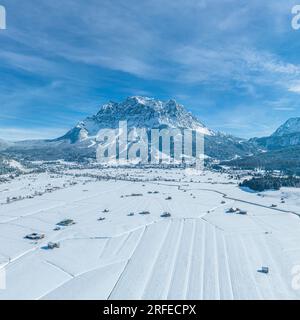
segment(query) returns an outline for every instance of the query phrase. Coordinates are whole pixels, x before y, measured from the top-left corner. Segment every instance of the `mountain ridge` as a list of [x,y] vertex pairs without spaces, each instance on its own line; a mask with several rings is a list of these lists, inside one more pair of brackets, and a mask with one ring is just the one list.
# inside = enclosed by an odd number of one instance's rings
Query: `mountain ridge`
[[259,147],[265,149],[266,151],[271,150],[278,150],[287,147],[300,145],[300,117],[295,117],[289,119],[279,127],[274,133],[267,137],[255,138],[250,139],[249,142],[255,144]]
[[158,128],[179,128],[197,130],[201,132],[205,135],[205,153],[208,157],[219,160],[235,161],[235,165],[241,159],[254,157],[277,150],[300,145],[300,118],[292,118],[288,120],[271,135],[267,137],[257,138],[253,138],[248,140],[236,137],[232,135],[214,131],[207,127],[196,117],[192,113],[187,111],[183,105],[179,104],[173,99],[168,100],[164,102],[153,98],[134,96],[128,98],[121,102],[115,102],[111,101],[102,105],[96,114],[88,117],[78,123],[64,135],[55,139],[47,140],[43,140],[21,141],[13,143],[0,142],[0,147],[8,153],[29,159],[36,157],[40,160],[44,158],[53,160],[59,158],[69,160],[76,160],[91,157],[95,157],[96,141],[96,135],[100,129],[118,128],[119,122],[126,120],[129,128],[145,128],[149,129]]
[[292,117],[294,118],[290,118],[275,131],[271,136],[280,136],[298,133],[300,134],[300,117]]
[[242,159],[235,159],[226,163],[228,165],[243,169],[255,168],[256,167],[264,168],[268,170],[277,170],[286,171],[290,173],[300,173],[300,117],[295,117],[289,119],[278,128],[274,133],[267,137],[249,139],[251,140],[248,141],[262,151],[247,157],[243,157]]
[[96,135],[100,129],[109,128],[113,129],[119,127],[119,121],[127,120],[128,128],[145,128],[149,129],[166,127],[173,128],[183,128],[197,130],[206,135],[215,135],[214,131],[208,128],[193,115],[185,109],[183,105],[177,103],[175,100],[171,99],[165,102],[152,98],[137,96],[133,96],[120,103],[114,102],[110,102],[101,106],[97,114],[86,118],[78,123],[75,127],[70,130],[64,135],[54,140],[57,141],[68,140],[72,143],[80,142]]

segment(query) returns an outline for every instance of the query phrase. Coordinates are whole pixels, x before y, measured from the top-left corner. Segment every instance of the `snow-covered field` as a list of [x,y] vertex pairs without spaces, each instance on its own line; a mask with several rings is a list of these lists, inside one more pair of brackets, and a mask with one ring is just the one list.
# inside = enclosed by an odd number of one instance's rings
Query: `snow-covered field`
[[[223,174],[208,172],[196,176],[192,171],[177,169],[168,170],[158,169],[128,169],[78,170],[74,168],[62,173],[47,173],[23,175],[9,182],[0,184],[0,266],[6,270],[6,290],[0,290],[0,299],[276,299],[300,299],[300,290],[292,286],[293,278],[292,270],[300,263],[300,203],[300,190],[289,188],[257,194],[240,190],[236,181]],[[38,241],[25,239],[24,236],[35,232],[46,236]],[[73,219],[75,224],[57,229],[57,223],[65,219]],[[232,207],[236,207],[247,211],[247,215],[226,212]],[[47,248],[48,242],[59,243],[60,247],[52,250]],[[269,274],[258,272],[263,266],[269,268]],[[169,212],[172,217],[160,217],[163,212]],[[147,210],[150,214],[139,214]]]

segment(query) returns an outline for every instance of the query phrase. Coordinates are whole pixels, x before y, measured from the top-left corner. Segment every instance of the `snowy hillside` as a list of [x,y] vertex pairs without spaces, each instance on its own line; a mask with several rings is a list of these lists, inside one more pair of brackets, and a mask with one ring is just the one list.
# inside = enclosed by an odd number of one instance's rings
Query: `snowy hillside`
[[3,175],[15,172],[20,172],[25,171],[25,169],[23,165],[19,162],[6,156],[0,155],[0,175]]

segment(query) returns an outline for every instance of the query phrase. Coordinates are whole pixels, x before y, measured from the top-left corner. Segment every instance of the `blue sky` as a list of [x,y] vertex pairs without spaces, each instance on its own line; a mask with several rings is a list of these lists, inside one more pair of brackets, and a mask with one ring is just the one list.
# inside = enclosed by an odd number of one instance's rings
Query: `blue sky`
[[86,116],[96,113],[100,105],[110,100],[121,101],[128,96],[144,95],[164,100],[174,98],[198,116],[200,120],[213,129],[222,131],[242,137],[264,136],[269,134],[290,117],[300,116],[300,32],[291,28],[291,8],[300,1],[256,0],[114,0],[0,0],[7,10],[7,30],[0,30],[0,139],[54,138],[62,134]]

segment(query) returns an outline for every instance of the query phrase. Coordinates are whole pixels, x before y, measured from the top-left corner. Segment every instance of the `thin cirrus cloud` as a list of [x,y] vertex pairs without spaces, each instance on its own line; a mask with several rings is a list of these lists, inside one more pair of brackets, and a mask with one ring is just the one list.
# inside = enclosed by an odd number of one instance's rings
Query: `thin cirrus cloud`
[[[295,103],[300,89],[300,59],[297,54],[300,33],[295,32],[290,26],[292,0],[281,2],[271,0],[267,2],[239,0],[163,1],[151,0],[125,2],[120,0],[61,1],[31,0],[24,2],[13,0],[2,0],[8,12],[8,29],[0,34],[1,54],[0,76],[4,80],[0,85],[0,97],[2,101],[2,114],[8,118],[0,118],[0,127],[5,128],[13,127],[23,129],[22,117],[32,118],[31,131],[42,123],[47,127],[57,119],[57,127],[61,128],[59,119],[65,119],[64,124],[67,129],[83,117],[97,111],[100,104],[112,99],[120,101],[125,97],[143,92],[160,99],[179,97],[180,101],[209,125],[215,124],[218,118],[226,119],[226,131],[242,136],[251,136],[251,128],[266,133],[266,122],[277,123],[279,110],[284,113],[283,120],[300,112]],[[247,121],[247,117],[239,118],[236,111],[241,104],[253,114],[264,108],[264,119],[258,119],[255,127]],[[270,101],[279,103],[276,107],[270,105]],[[280,104],[284,96],[286,100],[284,105]]]
[[300,94],[300,82],[293,84],[288,88],[290,89],[287,89],[291,92],[295,93]]

